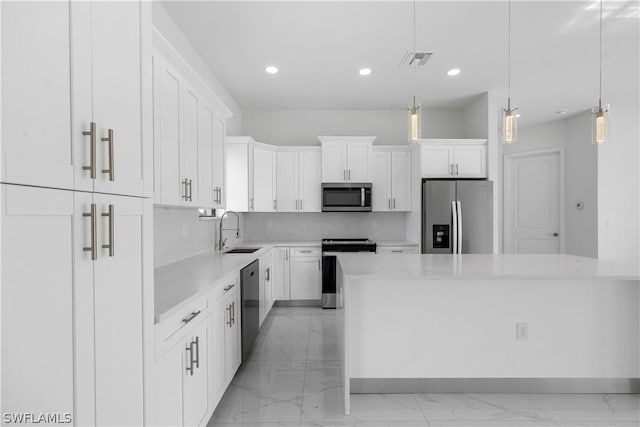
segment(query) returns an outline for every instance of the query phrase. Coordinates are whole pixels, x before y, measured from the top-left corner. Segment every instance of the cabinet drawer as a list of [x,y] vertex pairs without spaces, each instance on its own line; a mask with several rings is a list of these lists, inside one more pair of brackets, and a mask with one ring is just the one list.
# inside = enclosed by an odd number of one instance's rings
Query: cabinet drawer
[[167,320],[155,325],[155,337],[156,359],[160,357],[167,350],[189,333],[193,328],[198,323],[207,316],[207,311],[208,303],[205,297],[199,299]]
[[319,247],[292,247],[291,250],[291,256],[296,257],[312,256],[316,256],[316,257],[321,255],[321,248]]
[[239,289],[240,285],[239,273],[234,273],[233,275],[227,276],[219,281],[219,285],[215,286],[214,290],[209,294],[210,299],[213,307],[213,302],[223,297],[231,294],[235,290]]
[[413,246],[378,246],[376,252],[379,254],[395,253],[414,254],[418,254],[418,246],[417,245]]

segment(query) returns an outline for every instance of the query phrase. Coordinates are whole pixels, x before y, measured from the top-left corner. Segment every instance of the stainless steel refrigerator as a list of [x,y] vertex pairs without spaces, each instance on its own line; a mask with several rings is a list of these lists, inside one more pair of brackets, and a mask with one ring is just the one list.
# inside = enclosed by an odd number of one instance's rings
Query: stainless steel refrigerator
[[423,180],[422,191],[422,253],[430,254],[437,253],[493,253],[493,182],[484,180]]

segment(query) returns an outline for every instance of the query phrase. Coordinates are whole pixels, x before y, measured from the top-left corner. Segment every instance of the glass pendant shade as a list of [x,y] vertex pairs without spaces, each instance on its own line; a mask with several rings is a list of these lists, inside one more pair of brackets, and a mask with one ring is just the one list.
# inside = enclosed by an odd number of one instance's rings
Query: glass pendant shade
[[516,109],[511,109],[510,105],[505,109],[503,111],[503,117],[502,142],[505,144],[509,144],[517,142],[517,118]]
[[417,142],[421,137],[421,115],[419,110],[421,106],[416,106],[414,103],[413,107],[408,109],[409,113],[408,134],[410,142]]
[[591,124],[592,132],[592,144],[601,144],[607,142],[609,139],[610,124],[609,105],[602,106],[599,102],[599,106],[593,109],[592,110],[592,126]]

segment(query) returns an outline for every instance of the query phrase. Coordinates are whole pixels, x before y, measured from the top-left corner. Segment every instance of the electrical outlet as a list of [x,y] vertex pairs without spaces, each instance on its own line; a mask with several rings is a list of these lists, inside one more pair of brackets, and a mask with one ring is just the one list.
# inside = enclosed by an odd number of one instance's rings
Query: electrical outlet
[[528,323],[516,323],[516,340],[528,340]]

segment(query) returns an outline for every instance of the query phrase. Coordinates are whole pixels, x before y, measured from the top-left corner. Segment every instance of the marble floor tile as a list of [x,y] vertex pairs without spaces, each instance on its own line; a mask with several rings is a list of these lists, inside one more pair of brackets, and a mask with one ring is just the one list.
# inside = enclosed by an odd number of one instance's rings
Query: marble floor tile
[[426,421],[421,409],[414,395],[408,394],[359,394],[351,396],[351,415],[358,420],[367,421]]
[[[538,408],[543,409],[576,409],[605,410],[612,409],[609,402],[612,402],[612,395],[600,394],[528,394],[524,395]],[[622,402],[622,398],[618,401]]]
[[545,409],[544,412],[556,421],[613,421],[636,422],[640,422],[640,411],[633,409],[605,410],[580,409]]

